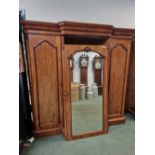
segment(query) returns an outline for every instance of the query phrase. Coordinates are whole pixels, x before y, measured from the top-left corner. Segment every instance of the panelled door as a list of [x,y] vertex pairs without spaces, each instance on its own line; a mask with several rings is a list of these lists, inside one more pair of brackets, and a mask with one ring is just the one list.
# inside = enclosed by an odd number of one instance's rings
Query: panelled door
[[61,62],[60,41],[60,37],[56,36],[33,34],[29,34],[29,54],[28,52],[29,58],[29,69],[31,90],[32,100],[33,115],[34,121],[34,132],[38,133],[42,130],[45,130],[46,134],[48,130],[50,130],[56,132],[52,129],[59,130],[62,126],[62,106],[61,95],[62,97],[61,90],[62,83],[61,79],[62,75],[60,74],[62,73],[61,68]]

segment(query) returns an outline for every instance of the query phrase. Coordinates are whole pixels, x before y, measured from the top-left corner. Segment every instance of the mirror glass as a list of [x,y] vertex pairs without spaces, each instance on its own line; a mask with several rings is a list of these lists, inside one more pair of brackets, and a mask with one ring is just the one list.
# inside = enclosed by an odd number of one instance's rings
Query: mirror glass
[[71,88],[71,96],[72,118],[72,135],[79,135],[87,133],[90,133],[103,130],[103,125],[104,121],[103,116],[103,73],[104,67],[103,62],[104,60],[98,53],[91,51],[88,52],[82,51],[76,53],[72,56],[71,60],[75,60],[70,63],[70,66],[72,70],[71,75],[72,73]]

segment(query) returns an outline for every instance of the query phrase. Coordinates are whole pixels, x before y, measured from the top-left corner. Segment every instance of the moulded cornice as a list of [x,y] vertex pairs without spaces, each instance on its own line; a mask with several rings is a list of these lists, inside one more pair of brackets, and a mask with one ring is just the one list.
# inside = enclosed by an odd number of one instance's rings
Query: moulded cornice
[[73,35],[98,36],[108,37],[121,38],[134,38],[135,34],[135,30],[134,29],[124,28],[119,28],[115,27],[112,25],[98,24],[90,23],[78,22],[68,21],[64,21],[56,23],[45,22],[35,21],[30,21],[24,20],[26,21],[21,21],[21,23],[23,26],[25,32],[29,31],[27,30],[40,31],[48,31],[56,33],[62,35]]

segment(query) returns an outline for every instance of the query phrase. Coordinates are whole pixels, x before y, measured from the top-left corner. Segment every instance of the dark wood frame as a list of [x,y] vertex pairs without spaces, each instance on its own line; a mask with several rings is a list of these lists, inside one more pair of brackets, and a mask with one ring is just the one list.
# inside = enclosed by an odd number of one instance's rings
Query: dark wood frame
[[101,63],[101,68],[99,69],[95,69],[95,64],[98,58],[101,62],[102,61],[102,57],[100,57],[96,55],[93,59],[93,69],[97,70],[101,70],[103,66],[102,65]]
[[[88,68],[89,58],[89,57],[83,54],[83,55],[80,56],[79,60],[79,64],[80,68]],[[87,66],[83,66],[82,67],[81,62],[84,58],[85,59],[87,60]]]
[[[108,132],[108,78],[109,72],[108,74],[109,64],[109,55],[107,50],[105,47],[101,47],[98,45],[83,45],[79,46],[73,45],[65,45],[62,54],[63,54],[62,59],[63,57],[63,83],[64,81],[63,89],[64,99],[63,97],[64,103],[64,135],[66,140],[71,140],[83,138],[92,136],[96,135],[105,134]],[[94,132],[90,132],[78,135],[72,135],[72,117],[71,102],[71,98],[70,75],[69,75],[65,73],[70,73],[69,70],[69,61],[66,61],[70,56],[80,51],[82,51],[86,48],[84,47],[90,47],[91,50],[99,54],[103,57],[104,61],[104,64],[105,68],[103,73],[104,79],[103,94],[104,98],[103,105],[103,115],[104,119],[103,126],[103,130]]]
[[[80,56],[79,60],[80,74],[80,82],[86,85],[87,87],[88,82],[88,78],[87,77],[89,76],[87,76],[89,61],[89,57],[84,54]],[[87,66],[83,66],[82,67],[81,62],[84,58],[85,59],[87,60]]]
[[[103,82],[101,80],[102,80],[101,78],[102,70],[103,66],[102,61],[103,58],[99,56],[96,55],[93,59],[93,65],[94,75],[95,83],[97,83],[98,89],[98,94],[100,95],[102,92],[102,85],[100,85],[98,84]],[[95,64],[97,60],[99,60],[101,64],[101,68],[99,69],[95,69]],[[99,81],[97,77],[99,77],[97,75],[99,74],[100,77],[100,82]]]

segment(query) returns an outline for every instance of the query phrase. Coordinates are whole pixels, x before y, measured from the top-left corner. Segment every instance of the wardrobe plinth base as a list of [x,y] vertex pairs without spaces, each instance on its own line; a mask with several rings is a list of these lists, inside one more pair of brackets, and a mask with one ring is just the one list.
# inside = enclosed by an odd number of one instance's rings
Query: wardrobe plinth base
[[38,138],[41,137],[48,136],[61,134],[62,132],[62,128],[57,128],[55,129],[51,129],[37,130],[33,130],[33,135]]
[[126,117],[125,116],[122,116],[118,117],[109,117],[108,124],[111,125],[124,124],[126,120]]

